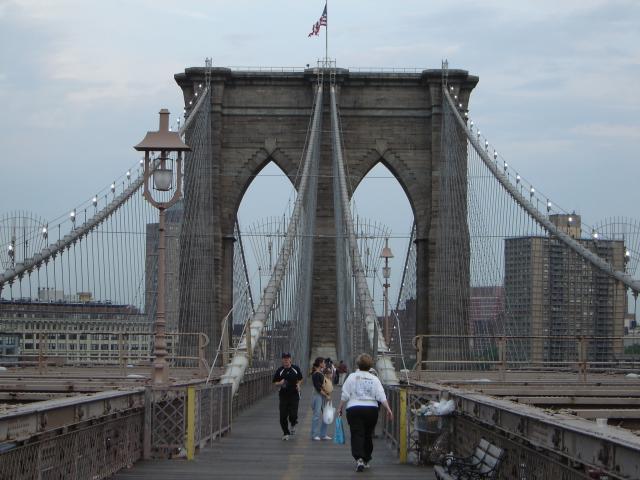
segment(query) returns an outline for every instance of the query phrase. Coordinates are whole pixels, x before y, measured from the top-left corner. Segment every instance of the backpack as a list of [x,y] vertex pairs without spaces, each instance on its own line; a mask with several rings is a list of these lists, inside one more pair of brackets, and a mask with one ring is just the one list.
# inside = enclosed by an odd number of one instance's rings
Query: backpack
[[323,380],[322,391],[327,394],[331,394],[333,390],[333,383],[330,378],[326,377],[328,376],[323,376],[324,378]]

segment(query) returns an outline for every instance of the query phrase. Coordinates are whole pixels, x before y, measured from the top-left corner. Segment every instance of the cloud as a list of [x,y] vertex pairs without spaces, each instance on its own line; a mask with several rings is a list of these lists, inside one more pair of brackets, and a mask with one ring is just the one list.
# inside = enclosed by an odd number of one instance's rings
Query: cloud
[[605,123],[591,123],[577,126],[572,128],[570,132],[576,135],[590,137],[588,138],[598,137],[610,139],[620,139],[640,141],[640,125],[619,124]]

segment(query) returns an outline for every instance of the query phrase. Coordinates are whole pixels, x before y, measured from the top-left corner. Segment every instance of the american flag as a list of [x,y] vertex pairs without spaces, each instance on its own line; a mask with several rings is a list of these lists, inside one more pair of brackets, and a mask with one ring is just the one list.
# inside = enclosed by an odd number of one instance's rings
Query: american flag
[[315,36],[313,35],[318,36],[320,31],[321,26],[327,26],[327,7],[325,4],[325,7],[321,16],[319,20],[312,26],[312,30],[309,34],[308,37]]

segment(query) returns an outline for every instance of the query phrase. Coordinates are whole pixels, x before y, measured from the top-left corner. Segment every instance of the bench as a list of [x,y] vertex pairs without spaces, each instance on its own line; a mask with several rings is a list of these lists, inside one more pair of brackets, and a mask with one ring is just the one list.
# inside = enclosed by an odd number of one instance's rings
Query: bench
[[438,480],[482,480],[497,479],[499,468],[504,456],[504,450],[492,444],[482,437],[472,455],[468,457],[456,457],[450,454],[445,456],[442,460],[441,465],[434,466],[435,475]]

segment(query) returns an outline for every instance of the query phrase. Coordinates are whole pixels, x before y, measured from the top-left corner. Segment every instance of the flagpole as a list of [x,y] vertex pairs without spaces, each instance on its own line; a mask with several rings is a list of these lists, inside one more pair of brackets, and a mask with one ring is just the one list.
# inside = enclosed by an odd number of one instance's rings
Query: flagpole
[[325,28],[325,63],[328,63],[328,12],[328,0],[326,0],[325,3],[325,8],[327,11],[327,16]]

